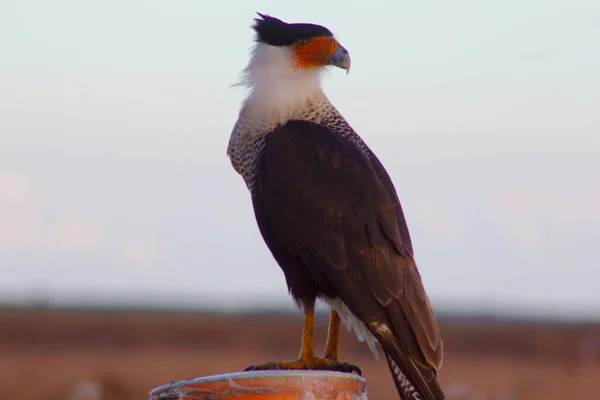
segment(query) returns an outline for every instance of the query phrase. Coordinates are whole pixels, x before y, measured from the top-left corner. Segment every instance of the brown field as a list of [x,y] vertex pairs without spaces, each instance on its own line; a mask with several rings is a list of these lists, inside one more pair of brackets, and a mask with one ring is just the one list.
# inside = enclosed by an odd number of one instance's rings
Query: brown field
[[[85,385],[101,389],[103,400],[145,399],[152,388],[172,381],[213,374],[239,371],[251,364],[271,360],[296,358],[299,347],[301,316],[284,314],[226,315],[137,311],[33,310],[0,309],[0,400],[75,400],[92,399],[78,394]],[[539,400],[600,398],[600,324],[564,324],[445,318],[440,319],[446,357],[439,378],[450,399]],[[344,331],[341,350],[343,360],[360,366],[368,383],[369,398],[380,400],[397,398],[385,361],[375,361],[365,344],[357,342],[353,336]],[[318,322],[316,344],[320,352],[323,348],[326,320],[324,315]]]

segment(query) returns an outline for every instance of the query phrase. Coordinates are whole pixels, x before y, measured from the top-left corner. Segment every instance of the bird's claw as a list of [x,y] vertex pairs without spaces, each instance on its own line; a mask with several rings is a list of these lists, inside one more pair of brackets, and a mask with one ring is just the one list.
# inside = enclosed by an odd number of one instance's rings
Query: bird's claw
[[359,367],[348,363],[327,359],[315,358],[306,360],[300,359],[295,361],[287,362],[268,362],[263,364],[255,365],[246,368],[245,371],[294,370],[314,370],[333,371],[347,373],[355,373],[362,376],[362,372]]

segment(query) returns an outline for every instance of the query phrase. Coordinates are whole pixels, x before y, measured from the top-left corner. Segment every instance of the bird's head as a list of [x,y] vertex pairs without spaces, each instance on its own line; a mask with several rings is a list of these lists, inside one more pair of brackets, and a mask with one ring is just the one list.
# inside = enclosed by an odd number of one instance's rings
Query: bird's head
[[259,14],[252,27],[256,35],[256,42],[248,65],[244,71],[240,84],[250,89],[250,93],[243,104],[241,112],[255,119],[265,119],[273,123],[282,123],[306,110],[306,107],[318,102],[324,103],[327,99],[321,88],[320,79],[321,72],[328,66],[334,66],[350,71],[350,57],[347,50],[336,40],[330,30],[322,26],[305,23],[287,23],[267,15]]
[[257,43],[278,48],[292,59],[293,65],[298,69],[318,68],[332,65],[343,69],[349,72],[351,60],[347,50],[335,39],[331,31],[324,27],[319,25],[304,23],[287,23],[273,17],[259,13],[260,18],[256,18],[254,27]]

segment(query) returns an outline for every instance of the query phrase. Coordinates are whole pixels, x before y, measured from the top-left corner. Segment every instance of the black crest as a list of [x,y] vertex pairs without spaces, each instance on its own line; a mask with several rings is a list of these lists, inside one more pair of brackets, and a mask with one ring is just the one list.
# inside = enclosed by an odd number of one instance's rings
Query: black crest
[[261,18],[256,18],[253,27],[257,35],[256,41],[275,46],[288,46],[301,39],[309,39],[318,36],[334,36],[326,27],[318,25],[305,23],[299,23],[289,24],[278,19],[270,16],[258,13]]

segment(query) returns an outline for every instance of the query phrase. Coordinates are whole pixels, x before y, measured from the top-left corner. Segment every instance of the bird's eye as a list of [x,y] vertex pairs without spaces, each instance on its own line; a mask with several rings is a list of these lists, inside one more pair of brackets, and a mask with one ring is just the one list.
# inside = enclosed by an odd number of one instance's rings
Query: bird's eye
[[296,44],[297,47],[300,48],[307,46],[309,41],[306,39],[301,39],[297,41]]

